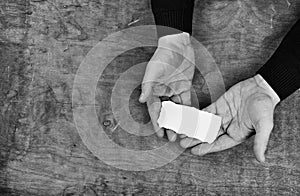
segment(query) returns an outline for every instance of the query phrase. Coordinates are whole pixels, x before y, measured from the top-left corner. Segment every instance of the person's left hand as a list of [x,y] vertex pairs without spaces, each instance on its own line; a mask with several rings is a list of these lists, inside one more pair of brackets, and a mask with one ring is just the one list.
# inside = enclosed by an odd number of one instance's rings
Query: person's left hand
[[203,110],[218,115],[222,117],[222,125],[217,139],[212,144],[202,143],[198,140],[190,138],[185,138],[180,141],[180,145],[185,148],[193,147],[191,150],[192,154],[201,156],[210,153],[221,151],[235,146],[241,143],[255,133],[256,133],[254,141],[254,153],[258,161],[263,162],[266,160],[264,155],[273,126],[273,115],[276,104],[280,101],[278,96],[260,75],[256,75],[255,77],[248,79],[237,84],[231,88],[214,103]]
[[[171,101],[185,105],[191,105],[191,90],[195,67],[195,61],[194,50],[188,33],[181,33],[179,34],[169,35],[159,38],[158,47],[148,64],[146,68],[142,84],[142,93],[139,99],[141,103],[147,102],[148,109],[153,126],[155,131],[159,137],[164,137],[164,130],[158,126],[157,120],[158,120],[161,108],[161,102],[160,97],[165,97],[171,100]],[[176,140],[177,134],[171,130],[167,129],[166,134],[168,138],[172,142]]]

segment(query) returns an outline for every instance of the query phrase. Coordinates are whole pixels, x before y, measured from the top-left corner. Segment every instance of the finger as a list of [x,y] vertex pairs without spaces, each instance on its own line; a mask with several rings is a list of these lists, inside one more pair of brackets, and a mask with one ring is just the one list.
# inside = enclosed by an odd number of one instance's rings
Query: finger
[[162,64],[156,61],[150,61],[147,66],[145,72],[145,73],[142,84],[142,92],[140,97],[139,100],[142,103],[146,102],[150,95],[152,95],[153,86],[158,82],[158,78],[163,74],[163,66]]
[[167,129],[166,131],[169,141],[173,142],[176,141],[176,133],[174,131]]
[[161,102],[159,98],[157,97],[151,96],[149,100],[147,102],[148,109],[152,124],[155,131],[159,138],[164,136],[164,132],[162,128],[160,128],[157,122],[158,119],[160,114],[161,106]]
[[187,137],[187,138],[182,139],[180,142],[180,146],[183,148],[189,148],[196,145],[201,143],[201,141],[196,139]]
[[212,103],[212,104],[201,110],[203,111],[211,113],[216,114],[216,103]]
[[181,104],[189,106],[191,105],[191,91],[189,90],[187,91],[186,91],[180,94],[181,102]]
[[164,136],[164,132],[163,128],[158,128],[160,129],[156,130],[156,133],[158,137],[162,138]]
[[256,99],[253,99],[253,102],[249,111],[250,118],[253,124],[254,130],[255,128],[256,134],[254,140],[254,146],[253,146],[256,159],[260,162],[264,162],[265,161],[265,157],[264,155],[267,148],[268,143],[270,135],[274,125],[273,124],[274,105],[268,96],[261,96]]
[[171,101],[175,102],[173,103],[181,104],[181,99],[179,95],[174,95],[170,98],[171,100]]
[[184,134],[180,134],[179,137],[182,139],[188,137]]
[[142,92],[140,96],[139,100],[141,103],[145,103],[152,94],[152,90],[154,83],[152,82],[148,82],[150,83],[143,83],[142,86]]
[[226,134],[224,134],[217,138],[214,142],[210,144],[206,143],[202,143],[192,148],[191,153],[195,155],[203,156],[203,155],[215,152],[217,152],[225,150],[235,146],[241,143],[234,140],[229,136]]
[[191,91],[185,91],[179,95],[173,95],[171,98],[172,101],[178,104],[189,105],[187,106],[191,105]]
[[268,119],[260,121],[255,128],[256,132],[255,138],[254,141],[254,153],[258,161],[263,162],[265,161],[265,155],[264,155],[267,148],[268,143],[273,127],[273,118],[268,118]]

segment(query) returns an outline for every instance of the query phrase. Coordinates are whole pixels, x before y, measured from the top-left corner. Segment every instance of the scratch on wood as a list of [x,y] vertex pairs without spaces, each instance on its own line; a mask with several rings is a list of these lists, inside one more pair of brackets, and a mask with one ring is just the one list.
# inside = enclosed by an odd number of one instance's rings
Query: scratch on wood
[[114,128],[113,128],[111,132],[113,133],[117,128],[118,127],[120,123],[118,122]]
[[286,0],[286,1],[288,8],[290,7],[291,3],[290,4],[289,0]]
[[129,23],[128,22],[128,26],[130,26],[140,21],[140,19],[137,19],[133,21]]
[[270,28],[273,29],[273,23],[274,17],[276,14],[277,13],[273,4],[272,3],[270,7],[272,11],[270,22],[271,23],[270,26],[271,24]]

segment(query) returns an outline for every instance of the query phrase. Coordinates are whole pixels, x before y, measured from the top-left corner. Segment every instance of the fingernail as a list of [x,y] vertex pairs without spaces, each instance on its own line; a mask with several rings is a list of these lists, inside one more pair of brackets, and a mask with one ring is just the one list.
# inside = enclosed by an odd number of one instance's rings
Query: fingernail
[[174,135],[170,140],[171,142],[175,142],[176,140],[176,135]]
[[145,95],[143,92],[140,96],[139,101],[142,102],[144,98],[144,94]]

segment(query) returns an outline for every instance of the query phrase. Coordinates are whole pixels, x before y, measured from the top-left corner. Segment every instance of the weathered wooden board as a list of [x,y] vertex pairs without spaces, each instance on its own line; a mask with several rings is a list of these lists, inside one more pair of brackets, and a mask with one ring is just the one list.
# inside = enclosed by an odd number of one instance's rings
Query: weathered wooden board
[[[153,24],[149,0],[124,0],[120,1],[104,0],[2,0],[0,4],[0,82],[1,86],[0,101],[1,105],[0,144],[0,195],[300,195],[300,129],[300,95],[298,91],[278,106],[275,113],[275,127],[270,140],[266,164],[262,165],[256,162],[252,150],[252,139],[237,147],[223,152],[200,157],[192,156],[188,150],[165,166],[148,171],[138,172],[121,170],[105,164],[91,153],[83,143],[75,127],[72,110],[72,90],[74,77],[81,62],[93,46],[111,33],[133,26]],[[258,0],[254,1],[240,0],[198,0],[195,5],[194,22],[194,35],[208,50],[214,58],[222,73],[227,88],[240,81],[253,75],[271,55],[285,34],[300,15],[300,0]],[[144,47],[125,52],[109,64],[99,81],[97,92],[97,110],[100,125],[105,121],[107,134],[116,143],[129,149],[146,150],[165,144],[166,140],[158,139],[155,135],[143,137],[132,135],[119,128],[111,132],[117,123],[111,113],[110,100],[111,91],[120,74],[135,64],[148,61],[154,51],[154,47]],[[145,106],[136,102],[141,89],[137,88],[132,92],[129,102],[131,116],[137,122],[146,124],[149,120]],[[199,72],[195,75],[194,84],[202,107],[209,103],[209,93]]]

